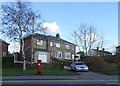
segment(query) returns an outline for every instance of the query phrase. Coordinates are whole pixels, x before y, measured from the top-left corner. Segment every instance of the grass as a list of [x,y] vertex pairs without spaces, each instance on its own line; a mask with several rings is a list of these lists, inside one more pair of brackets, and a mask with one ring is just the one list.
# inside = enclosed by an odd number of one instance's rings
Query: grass
[[109,66],[105,68],[99,69],[94,69],[91,71],[96,72],[108,75],[120,75],[120,71],[118,67],[118,64],[109,64]]
[[[2,69],[2,75],[5,76],[32,76],[36,75],[36,71],[37,73],[36,69],[28,69],[25,71],[21,70],[23,69],[11,68],[4,69],[6,68]],[[78,75],[76,73],[62,69],[58,68],[60,69],[56,68],[43,68],[42,73],[41,71],[41,75]]]
[[120,75],[120,70],[119,72],[117,68],[113,69],[115,68],[111,69],[107,68],[105,69],[101,69],[93,70],[93,72],[96,72],[108,75]]

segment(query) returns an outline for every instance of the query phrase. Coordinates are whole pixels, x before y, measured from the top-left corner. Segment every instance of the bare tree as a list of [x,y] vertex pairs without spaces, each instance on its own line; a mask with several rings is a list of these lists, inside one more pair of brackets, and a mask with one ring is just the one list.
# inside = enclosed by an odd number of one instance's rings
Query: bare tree
[[[17,2],[7,3],[7,5],[2,5],[2,24],[3,26],[2,31],[3,35],[7,37],[11,40],[18,41],[20,44],[20,53],[23,58],[23,70],[26,70],[26,61],[24,49],[24,39],[23,39],[25,36],[30,34],[36,31],[38,31],[34,29],[33,24],[35,24],[36,24],[35,21],[36,22],[35,20],[38,18],[40,18],[40,15],[36,15],[31,8],[31,3],[27,2],[23,2],[19,1]],[[34,23],[33,22],[33,18],[34,16]]]
[[90,52],[93,47],[94,47],[96,43],[98,43],[99,38],[97,32],[96,31],[96,27],[95,27],[92,25],[85,24],[81,24],[79,28],[76,30],[78,31],[74,31],[72,35],[73,37],[73,39],[77,46],[78,46],[79,50],[82,50],[87,53],[85,54],[87,55],[92,53]]

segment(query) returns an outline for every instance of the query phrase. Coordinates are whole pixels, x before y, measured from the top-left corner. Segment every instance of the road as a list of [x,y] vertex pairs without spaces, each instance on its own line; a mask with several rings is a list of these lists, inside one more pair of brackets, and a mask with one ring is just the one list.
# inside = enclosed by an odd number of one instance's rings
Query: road
[[[35,84],[33,85],[38,84],[53,84],[51,85],[60,84],[67,84],[65,85],[70,84],[68,85],[75,84],[103,84],[116,86],[116,85],[118,86],[118,76],[112,75],[107,75],[91,72],[76,72],[82,75],[70,76],[22,76],[12,77],[11,76],[12,80],[8,79],[11,77],[3,77],[3,78],[2,84],[8,85],[13,84],[22,84],[20,85],[27,84],[32,84],[30,85]],[[21,79],[18,79],[19,78]]]
[[116,80],[15,80],[13,81],[3,81],[2,85],[3,84],[118,84],[118,81]]

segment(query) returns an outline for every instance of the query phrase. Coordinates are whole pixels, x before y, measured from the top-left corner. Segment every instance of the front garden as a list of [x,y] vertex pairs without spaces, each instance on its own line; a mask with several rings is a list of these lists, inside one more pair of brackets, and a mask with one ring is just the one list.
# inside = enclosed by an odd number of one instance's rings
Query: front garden
[[[22,64],[18,63],[20,64],[16,63],[13,63],[13,57],[11,57],[5,56],[7,57],[3,57],[2,60],[2,75],[5,76],[32,76],[36,75],[37,71],[37,64],[33,64],[31,67],[31,64],[27,64],[27,70],[25,71],[22,70]],[[54,60],[53,62],[46,64],[42,64],[42,68],[41,75],[58,75],[56,76],[63,75],[77,75],[77,73],[71,71],[65,70],[62,68],[60,63],[62,62],[57,62],[57,64]]]

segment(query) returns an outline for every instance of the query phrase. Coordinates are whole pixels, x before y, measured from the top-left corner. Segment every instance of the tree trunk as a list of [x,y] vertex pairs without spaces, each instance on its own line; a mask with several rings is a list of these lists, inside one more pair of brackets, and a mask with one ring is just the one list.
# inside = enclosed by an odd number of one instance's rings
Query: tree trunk
[[26,61],[24,49],[24,41],[22,37],[22,50],[23,62],[23,69],[25,72],[26,68]]

